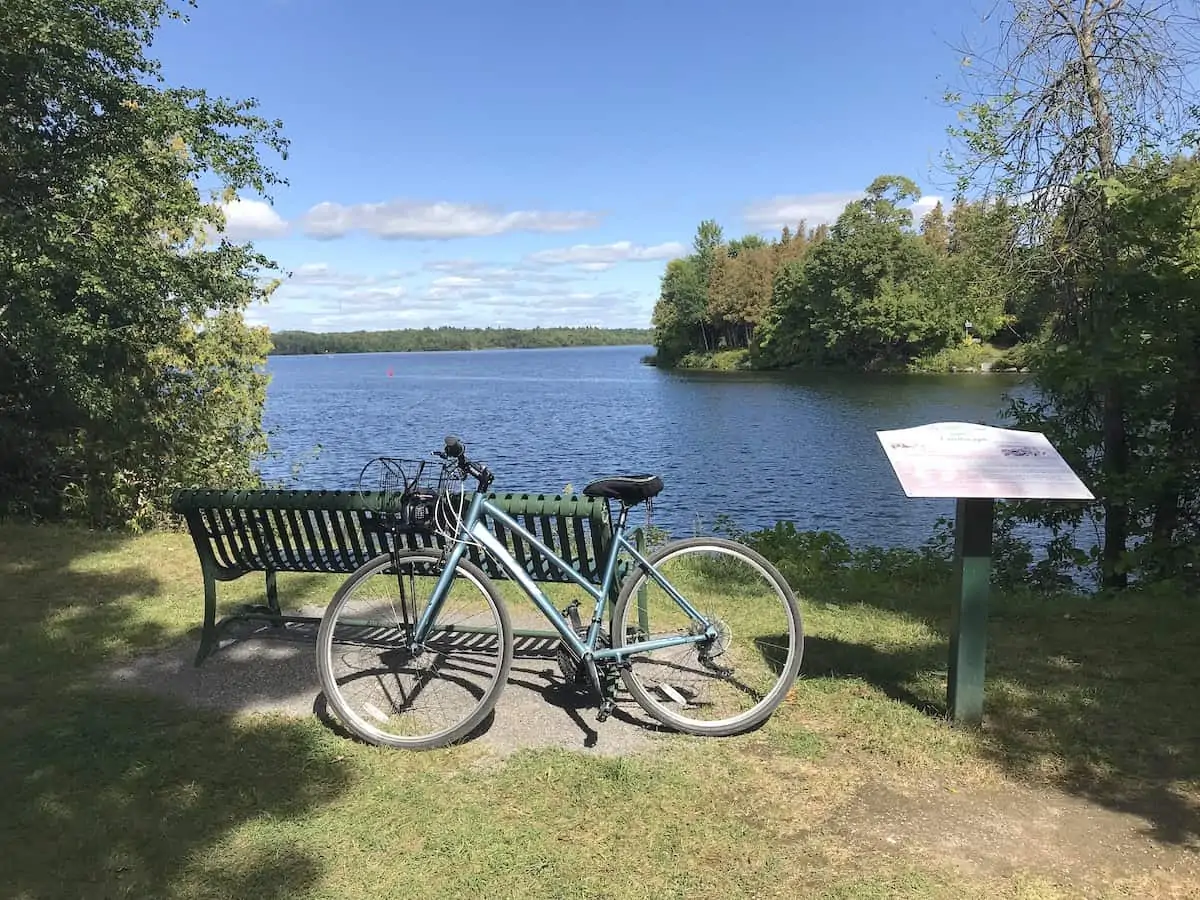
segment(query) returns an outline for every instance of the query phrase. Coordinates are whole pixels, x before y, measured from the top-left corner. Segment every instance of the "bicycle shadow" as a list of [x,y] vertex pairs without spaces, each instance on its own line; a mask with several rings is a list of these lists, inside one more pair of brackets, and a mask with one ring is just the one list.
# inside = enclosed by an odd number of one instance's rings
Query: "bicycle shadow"
[[647,734],[668,731],[662,725],[646,715],[632,698],[622,693],[618,694],[617,703],[606,723],[596,723],[599,727],[593,727],[585,717],[594,722],[599,709],[599,702],[589,685],[570,682],[558,671],[556,661],[554,667],[530,665],[536,657],[516,659],[509,677],[509,685],[518,687],[538,696],[545,705],[558,710],[573,722],[583,739],[582,747],[592,749],[598,745],[601,733],[611,733],[614,723],[626,728],[642,730]]
[[[337,721],[316,678],[314,655],[317,624],[291,623],[278,627],[260,622],[230,622],[221,642],[200,668],[192,667],[186,650],[175,649],[162,658],[135,663],[136,676],[128,679],[155,692],[165,692],[195,703],[236,710],[277,711],[293,715],[312,715],[338,736],[364,744]],[[519,637],[514,640],[514,663],[497,705],[458,745],[478,741],[505,754],[523,749],[553,747],[620,754],[641,751],[654,733],[668,730],[643,713],[630,696],[619,695],[616,709],[605,723],[595,723],[598,702],[588,687],[571,685],[558,669],[558,638]]]
[[[630,697],[619,697],[617,706],[606,723],[594,723],[599,704],[589,689],[579,688],[552,674],[544,667],[519,664],[539,659],[518,657],[515,661],[500,701],[476,727],[456,743],[460,745],[481,741],[490,745],[499,744],[507,749],[549,745],[590,750],[602,749],[618,752],[631,743],[625,734],[601,747],[601,737],[614,738],[617,730],[639,732],[647,737],[656,732],[670,732],[657,722],[640,714],[640,709]],[[313,703],[312,711],[315,717],[334,733],[343,738],[366,743],[343,727],[331,712],[324,692],[319,692]],[[537,732],[540,739],[517,746],[512,737],[513,732]],[[540,714],[528,715],[530,704],[544,707]],[[558,719],[556,727],[546,728],[554,719]]]

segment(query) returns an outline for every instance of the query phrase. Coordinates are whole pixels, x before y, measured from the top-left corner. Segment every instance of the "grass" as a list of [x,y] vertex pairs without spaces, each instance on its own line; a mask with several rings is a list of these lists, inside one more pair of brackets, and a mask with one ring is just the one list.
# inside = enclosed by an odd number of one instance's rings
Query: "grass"
[[732,371],[748,369],[750,367],[748,350],[744,348],[707,352],[693,351],[683,356],[674,366],[680,369],[697,369],[715,371]]
[[910,371],[921,373],[940,374],[962,372],[980,372],[986,363],[999,368],[1006,358],[1005,351],[988,343],[976,343],[972,341],[964,341],[934,353],[919,357],[909,367]]
[[[782,561],[801,598],[808,637],[802,678],[775,717],[754,733],[723,741],[672,739],[651,752],[611,760],[558,750],[527,750],[496,760],[472,743],[420,755],[381,751],[342,739],[314,719],[221,715],[96,686],[87,676],[97,667],[176,640],[195,641],[200,611],[199,567],[187,535],[118,536],[0,523],[0,754],[0,895],[7,898],[540,897],[573,898],[716,897],[911,898],[1195,896],[1200,889],[1200,722],[1194,712],[1200,673],[1194,642],[1197,600],[1150,592],[1119,598],[996,596],[991,620],[987,722],[978,732],[949,727],[942,719],[950,588],[937,569],[885,559],[846,561],[797,553]],[[291,606],[325,602],[337,580],[283,575],[280,589]],[[261,580],[248,578],[221,587],[227,604],[261,596]]]

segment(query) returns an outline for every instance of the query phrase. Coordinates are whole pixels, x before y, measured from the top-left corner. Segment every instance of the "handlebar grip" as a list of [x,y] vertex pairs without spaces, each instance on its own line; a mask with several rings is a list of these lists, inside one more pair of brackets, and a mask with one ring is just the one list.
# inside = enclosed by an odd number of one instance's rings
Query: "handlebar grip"
[[484,491],[492,484],[494,477],[487,466],[474,463],[468,460],[463,443],[458,437],[451,435],[445,438],[445,448],[442,457],[456,461],[460,472],[465,476],[473,476],[479,481],[479,490]]

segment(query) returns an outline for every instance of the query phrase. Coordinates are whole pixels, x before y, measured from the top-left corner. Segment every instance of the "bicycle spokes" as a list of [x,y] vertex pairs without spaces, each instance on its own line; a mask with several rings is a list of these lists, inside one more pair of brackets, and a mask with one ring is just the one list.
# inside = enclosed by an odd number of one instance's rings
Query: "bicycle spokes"
[[626,682],[637,699],[655,716],[685,730],[714,733],[738,730],[769,713],[780,699],[779,686],[794,675],[799,634],[798,617],[790,593],[775,572],[739,545],[699,538],[680,542],[654,560],[657,571],[700,612],[699,620],[690,615],[654,580],[640,573],[621,601],[619,631],[634,650],[641,643],[680,636],[705,637],[701,640],[630,654]]

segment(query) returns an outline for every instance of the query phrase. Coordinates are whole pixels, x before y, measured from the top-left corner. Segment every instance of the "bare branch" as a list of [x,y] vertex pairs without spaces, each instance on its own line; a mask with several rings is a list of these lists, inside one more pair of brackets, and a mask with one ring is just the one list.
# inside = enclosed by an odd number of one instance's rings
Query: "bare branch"
[[1054,196],[1083,171],[1111,172],[1114,166],[1147,148],[1167,148],[1187,130],[1194,95],[1187,71],[1200,57],[1200,25],[1196,0],[998,0],[984,18],[999,19],[999,43],[983,52],[959,48],[970,63],[964,88],[954,94],[971,124],[954,133],[959,145],[949,169],[959,177],[959,188],[1020,198]]

